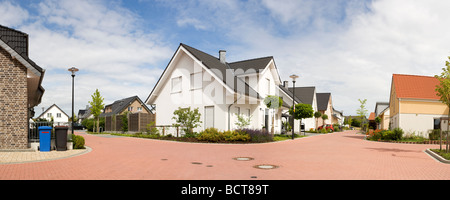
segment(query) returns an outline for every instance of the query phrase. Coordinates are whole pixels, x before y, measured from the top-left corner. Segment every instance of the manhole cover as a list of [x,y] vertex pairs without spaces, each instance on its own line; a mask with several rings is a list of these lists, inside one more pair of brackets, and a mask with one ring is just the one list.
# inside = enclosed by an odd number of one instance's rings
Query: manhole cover
[[261,165],[255,165],[254,168],[261,169],[275,169],[279,167],[275,165],[266,164],[263,164]]
[[247,161],[254,160],[254,158],[248,157],[237,157],[232,159],[235,159],[233,160],[242,161]]

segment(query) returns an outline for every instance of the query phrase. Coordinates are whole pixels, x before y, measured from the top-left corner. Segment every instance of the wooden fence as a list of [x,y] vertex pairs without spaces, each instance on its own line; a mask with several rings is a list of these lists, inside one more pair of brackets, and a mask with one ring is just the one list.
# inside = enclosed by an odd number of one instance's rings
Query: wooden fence
[[[152,122],[156,122],[155,114],[139,113],[130,113],[127,115],[128,119],[128,131],[131,132],[145,132],[148,124]],[[108,132],[121,132],[122,130],[122,117],[126,116],[124,115],[112,115],[114,116],[109,116],[105,117],[105,131]]]

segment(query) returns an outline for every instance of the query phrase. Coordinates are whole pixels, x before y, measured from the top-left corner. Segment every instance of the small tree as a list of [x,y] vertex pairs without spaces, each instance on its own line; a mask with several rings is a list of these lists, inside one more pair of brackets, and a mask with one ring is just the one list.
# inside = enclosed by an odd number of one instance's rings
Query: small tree
[[328,118],[328,115],[324,114],[322,115],[323,125],[325,125],[325,120],[329,119]]
[[376,125],[377,126],[376,129],[380,129],[378,128],[380,123],[381,123],[381,118],[380,117],[376,117],[375,119]]
[[361,104],[359,109],[357,109],[357,113],[359,117],[360,115],[361,121],[361,127],[365,127],[363,125],[368,111],[365,107],[365,106],[367,99],[362,100],[360,99],[357,100],[361,103],[359,104]]
[[[282,106],[283,102],[282,98],[278,96],[268,95],[264,100],[265,105],[270,109],[278,109]],[[272,115],[272,125],[271,132],[273,135],[274,131],[274,115]]]
[[[436,85],[436,89],[435,90],[440,98],[440,101],[445,104],[446,104],[449,109],[450,109],[450,62],[446,60],[446,68],[442,68],[443,71],[440,76],[436,75],[434,76],[439,80],[440,84]],[[447,129],[447,136],[446,151],[448,154],[449,150],[449,125],[450,123],[446,123],[448,124]],[[450,121],[450,111],[448,114],[448,121]],[[442,142],[440,142],[440,148],[442,151]],[[441,134],[440,140],[442,141],[442,131]],[[450,61],[450,56],[448,58]]]
[[122,122],[122,127],[121,129],[123,133],[128,132],[128,111],[124,112],[121,116]]
[[319,119],[322,115],[323,114],[318,111],[317,110],[314,114],[314,116],[316,120],[316,128],[315,126],[317,132],[318,126],[318,117]]
[[97,122],[97,127],[96,132],[99,132],[99,116],[102,112],[102,109],[104,109],[105,104],[103,104],[104,99],[100,94],[100,93],[97,88],[93,95],[91,95],[92,99],[93,100],[88,102],[91,106],[90,111],[91,109],[91,113],[94,117],[94,118]]
[[299,119],[300,121],[300,129],[298,130],[302,131],[301,130],[302,119],[308,118],[312,118],[314,113],[312,106],[308,104],[296,104],[295,107],[295,113],[294,110],[291,108],[289,111],[290,115],[293,115],[294,119]]
[[239,127],[239,129],[245,128],[246,126],[250,125],[252,116],[251,116],[247,118],[241,114],[237,115],[237,122],[235,122],[235,125]]
[[176,115],[171,119],[173,119],[177,122],[173,124],[176,127],[182,126],[186,134],[191,134],[193,133],[193,129],[200,126],[201,121],[200,120],[201,115],[198,108],[196,108],[193,110],[191,110],[191,107],[185,108],[180,108],[180,107],[176,110],[175,110],[173,114]]

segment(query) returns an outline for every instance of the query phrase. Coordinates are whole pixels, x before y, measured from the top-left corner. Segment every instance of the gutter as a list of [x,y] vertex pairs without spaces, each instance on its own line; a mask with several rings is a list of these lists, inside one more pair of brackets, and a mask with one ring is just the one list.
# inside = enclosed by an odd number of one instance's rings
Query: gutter
[[242,98],[243,95],[239,93],[240,94],[239,98],[236,99],[233,103],[228,106],[228,131],[230,131],[230,120],[231,122],[230,110],[231,106],[235,104],[238,100]]

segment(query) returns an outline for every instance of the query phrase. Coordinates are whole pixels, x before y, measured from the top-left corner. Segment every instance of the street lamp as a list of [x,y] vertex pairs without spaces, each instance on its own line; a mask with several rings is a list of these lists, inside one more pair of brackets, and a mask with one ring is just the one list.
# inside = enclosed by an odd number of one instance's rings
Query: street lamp
[[79,71],[80,70],[74,67],[70,68],[69,67],[68,71],[72,72],[72,100],[72,129],[71,127],[72,131],[72,136],[74,133],[74,82],[75,72]]
[[293,107],[292,124],[291,128],[292,126],[292,138],[294,141],[294,134],[295,120],[294,116],[295,112],[295,99],[294,101],[295,95],[295,83],[296,81],[295,80],[300,76],[298,76],[294,74],[289,77],[292,78],[293,84],[293,98],[292,96],[293,102]]

